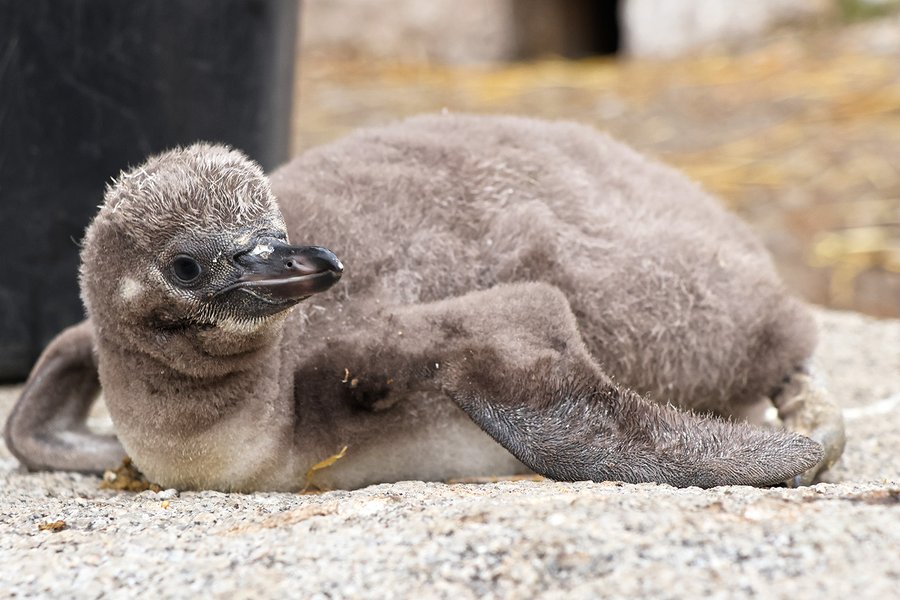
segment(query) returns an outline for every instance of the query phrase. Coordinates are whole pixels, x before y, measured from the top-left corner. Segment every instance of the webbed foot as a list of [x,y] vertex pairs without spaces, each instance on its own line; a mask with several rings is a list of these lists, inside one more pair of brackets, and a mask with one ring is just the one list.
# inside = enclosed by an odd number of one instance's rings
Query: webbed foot
[[819,443],[824,451],[822,459],[810,469],[786,482],[789,487],[810,485],[823,473],[834,465],[842,454],[845,446],[845,431],[842,411],[834,402],[821,383],[807,371],[800,369],[790,375],[785,381],[783,386],[773,398],[773,403],[783,424],[787,429],[804,435]]

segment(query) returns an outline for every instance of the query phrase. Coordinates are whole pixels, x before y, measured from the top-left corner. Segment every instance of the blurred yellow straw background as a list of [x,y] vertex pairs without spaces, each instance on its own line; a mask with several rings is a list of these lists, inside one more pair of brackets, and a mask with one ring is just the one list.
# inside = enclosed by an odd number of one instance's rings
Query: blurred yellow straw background
[[360,126],[380,124],[418,113],[443,110],[519,114],[587,122],[687,173],[753,225],[769,246],[788,285],[811,302],[883,316],[900,316],[900,33],[895,47],[881,48],[872,42],[864,25],[777,35],[738,51],[722,51],[666,60],[595,58],[572,61],[555,58],[501,65],[461,66],[301,55],[294,121],[294,152],[318,145]]

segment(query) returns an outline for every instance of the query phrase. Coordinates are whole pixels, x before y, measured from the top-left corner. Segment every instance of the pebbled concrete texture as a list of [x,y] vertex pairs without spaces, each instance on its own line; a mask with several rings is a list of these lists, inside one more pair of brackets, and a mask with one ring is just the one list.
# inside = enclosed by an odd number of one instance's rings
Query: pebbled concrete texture
[[[627,597],[678,598],[900,598],[900,321],[877,320],[850,313],[817,311],[823,336],[815,364],[846,411],[849,443],[843,460],[829,473],[829,482],[798,490],[724,487],[706,491],[645,484],[510,481],[488,484],[397,483],[314,495],[259,493],[250,495],[174,491],[130,493],[99,490],[99,478],[68,473],[26,473],[4,449],[0,450],[0,596],[88,598],[136,596],[252,598],[274,596],[314,598],[403,597],[430,598],[564,598]],[[5,418],[20,388],[0,388],[0,418]],[[60,520],[66,524],[56,532],[39,527]],[[92,422],[103,426],[105,417],[101,406]]]

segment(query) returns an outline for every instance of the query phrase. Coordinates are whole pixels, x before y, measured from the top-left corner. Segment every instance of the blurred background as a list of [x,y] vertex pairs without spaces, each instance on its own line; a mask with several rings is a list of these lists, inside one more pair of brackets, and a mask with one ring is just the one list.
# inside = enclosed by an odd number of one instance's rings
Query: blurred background
[[753,225],[770,249],[789,287],[813,303],[885,317],[900,317],[900,0],[361,0],[73,0],[69,2],[0,0],[0,212],[7,235],[0,237],[5,268],[0,271],[0,380],[22,378],[45,343],[62,327],[81,318],[76,282],[77,244],[109,178],[153,152],[201,138],[241,146],[270,169],[295,154],[362,126],[378,125],[418,113],[443,110],[517,114],[585,122],[687,173]]
[[332,139],[352,129],[426,111],[442,110],[512,113],[586,122],[689,174],[755,227],[771,250],[788,285],[808,300],[830,307],[860,311],[877,316],[900,317],[900,1],[873,0],[527,0],[305,0],[301,20],[301,45],[292,150],[296,152]]

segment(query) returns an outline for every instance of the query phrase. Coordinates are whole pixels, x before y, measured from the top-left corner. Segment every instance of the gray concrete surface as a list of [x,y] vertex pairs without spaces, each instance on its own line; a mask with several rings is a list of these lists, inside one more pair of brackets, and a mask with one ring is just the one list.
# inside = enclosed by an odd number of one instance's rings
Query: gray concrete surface
[[[819,312],[823,340],[816,364],[845,408],[849,438],[845,459],[830,473],[830,482],[799,490],[734,487],[677,490],[668,486],[518,481],[476,485],[411,482],[315,495],[145,492],[137,494],[99,490],[97,478],[65,473],[25,473],[4,450],[0,451],[0,597],[187,597],[420,598],[595,598],[879,598],[900,598],[900,321],[876,321],[852,313]],[[19,388],[0,388],[0,418],[9,410]],[[39,531],[39,524],[65,520],[62,531]],[[94,419],[102,424],[102,409]]]

